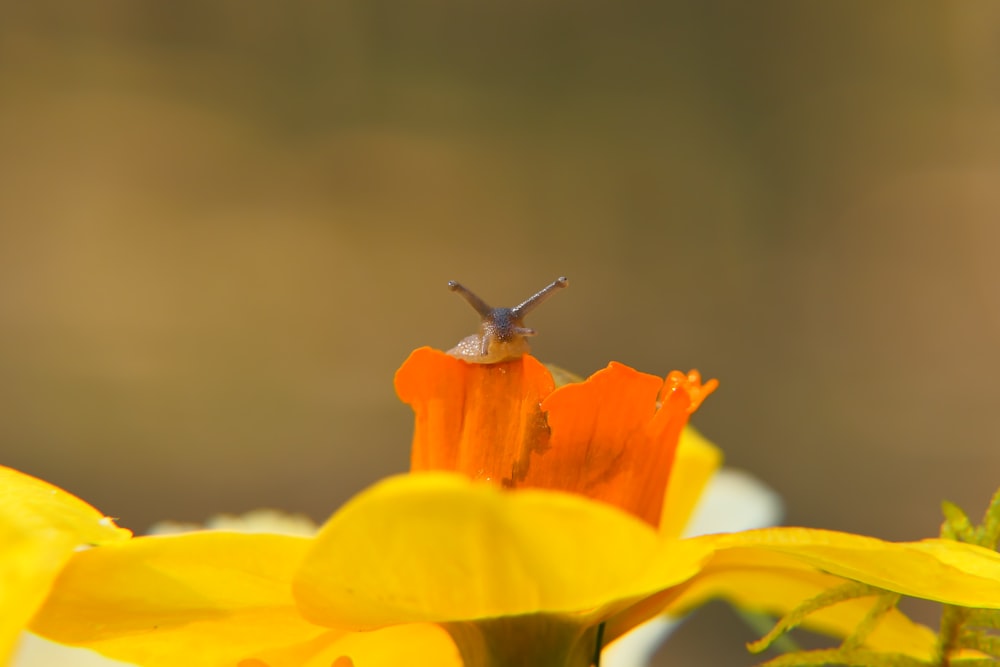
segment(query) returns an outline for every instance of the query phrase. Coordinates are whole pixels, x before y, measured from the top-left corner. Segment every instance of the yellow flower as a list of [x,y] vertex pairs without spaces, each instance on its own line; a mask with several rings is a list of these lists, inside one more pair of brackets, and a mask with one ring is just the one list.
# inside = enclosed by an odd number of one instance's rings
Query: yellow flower
[[[732,590],[746,590],[752,604],[755,590],[740,573],[769,572],[778,591],[790,598],[849,579],[905,594],[969,606],[1000,607],[1000,557],[986,549],[938,540],[899,544],[835,532],[789,528],[678,540],[673,512],[685,515],[718,458],[710,447],[693,445],[677,457],[668,492],[646,479],[641,457],[630,457],[623,444],[672,449],[700,384],[685,375],[661,392],[662,382],[617,365],[580,384],[549,390],[544,367],[527,355],[513,365],[469,365],[433,351],[418,350],[399,372],[398,386],[418,414],[413,463],[448,460],[473,461],[462,472],[426,472],[390,478],[360,494],[334,515],[314,538],[210,532],[147,538],[78,553],[63,572],[32,627],[42,635],[143,665],[274,667],[306,665],[591,665],[600,647],[653,615]],[[898,614],[868,639],[880,645],[913,643],[913,624]],[[867,608],[851,604],[831,623],[834,630],[861,619]],[[627,475],[637,490],[614,488],[616,475]],[[568,469],[549,469],[543,460],[559,455]],[[659,453],[658,465],[670,465],[671,455]],[[555,490],[535,480],[554,480]]]
[[[614,364],[581,383],[556,388],[547,370],[530,356],[493,364],[469,364],[428,348],[416,351],[397,374],[397,392],[413,406],[417,417],[412,469],[456,470],[472,481],[446,476],[390,480],[353,501],[328,523],[299,575],[300,604],[309,617],[327,624],[366,628],[404,620],[443,622],[455,638],[467,664],[591,664],[601,623],[606,623],[605,641],[612,640],[666,607],[680,611],[711,596],[742,590],[736,575],[756,571],[787,582],[766,596],[772,606],[789,605],[810,596],[807,584],[836,586],[846,577],[921,597],[952,596],[962,587],[967,601],[1000,603],[998,582],[972,576],[976,563],[1000,564],[992,553],[950,553],[970,571],[963,573],[940,561],[949,547],[939,542],[898,545],[853,535],[802,529],[774,529],[686,540],[676,539],[703,481],[718,459],[704,446],[682,455],[666,494],[660,468],[670,468],[680,429],[708,390],[694,374],[671,373],[666,381]],[[876,645],[918,643],[911,651],[931,650],[927,634],[896,613],[869,639]],[[852,603],[810,621],[822,629],[846,634],[868,609],[861,603]],[[363,533],[374,526],[393,540],[364,539]],[[337,545],[368,543],[371,551],[340,551]],[[519,637],[529,637],[535,654],[527,657]],[[400,545],[386,559],[386,544]],[[470,591],[469,572],[477,573]],[[932,589],[927,579],[940,576]]]
[[[1000,610],[950,605],[944,605],[938,634],[927,628],[914,626],[906,632],[910,644],[880,646],[868,638],[888,620],[890,625],[901,618],[896,608],[901,595],[871,585],[851,582],[836,585],[832,582],[816,582],[814,574],[813,582],[803,581],[807,588],[812,586],[809,596],[800,603],[771,608],[782,617],[765,637],[747,646],[754,652],[763,651],[790,629],[816,619],[818,615],[834,616],[837,608],[867,598],[869,610],[861,622],[841,628],[833,634],[845,637],[838,647],[809,650],[793,650],[763,663],[760,667],[805,667],[815,665],[855,665],[923,667],[945,667],[949,665],[995,665],[1000,657],[1000,641],[996,632],[1000,627]],[[945,518],[941,531],[941,538],[973,544],[995,551],[1000,540],[1000,490],[994,496],[979,525],[974,527],[965,512],[947,501],[943,506]],[[765,575],[762,582],[758,576],[740,586],[742,594],[757,590],[749,596],[757,606],[764,600],[776,601],[773,591],[758,592],[769,584]],[[788,590],[787,581],[782,580],[780,588]]]
[[[32,630],[57,641],[92,648],[112,657],[154,667],[367,667],[405,665],[488,667],[587,667],[598,661],[602,646],[664,611],[681,612],[714,596],[726,596],[749,607],[788,609],[814,594],[854,581],[881,590],[970,607],[1000,608],[1000,556],[984,548],[941,539],[897,544],[845,533],[797,528],[769,529],[682,539],[679,534],[719,458],[715,449],[691,435],[687,445],[677,446],[690,414],[715,386],[692,373],[672,373],[663,380],[615,363],[583,382],[557,387],[549,371],[525,351],[523,316],[545,294],[566,283],[562,279],[515,309],[493,309],[455,284],[485,318],[480,334],[462,342],[452,356],[428,349],[417,350],[396,374],[397,391],[416,413],[411,474],[385,479],[349,501],[312,537],[214,532],[143,538],[75,554],[32,623]],[[854,597],[810,617],[820,628],[841,636],[865,624],[859,645],[921,655],[931,650],[921,629],[891,607],[878,612],[875,625],[865,600]]]
[[43,481],[9,468],[0,466],[0,664],[6,664],[23,629],[43,601],[57,575],[79,546],[90,544],[107,544],[127,540],[131,534],[126,530],[117,528],[112,520],[78,498]]

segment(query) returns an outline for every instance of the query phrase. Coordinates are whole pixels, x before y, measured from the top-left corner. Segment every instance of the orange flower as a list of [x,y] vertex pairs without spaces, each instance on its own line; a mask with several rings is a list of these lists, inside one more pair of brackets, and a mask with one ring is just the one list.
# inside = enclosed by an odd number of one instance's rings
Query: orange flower
[[697,371],[670,373],[665,380],[614,362],[583,382],[556,387],[550,371],[535,358],[526,354],[518,359],[490,364],[470,363],[426,347],[414,351],[396,374],[396,390],[402,400],[412,406],[417,417],[411,457],[411,471],[453,471],[508,488],[539,488],[575,493],[616,506],[658,527],[664,495],[680,433],[703,399],[718,386],[714,379],[703,384]]

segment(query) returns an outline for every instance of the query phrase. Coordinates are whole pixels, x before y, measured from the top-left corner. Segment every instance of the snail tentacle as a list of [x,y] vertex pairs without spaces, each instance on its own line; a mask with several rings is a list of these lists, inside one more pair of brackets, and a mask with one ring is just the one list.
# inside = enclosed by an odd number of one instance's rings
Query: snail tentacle
[[557,290],[568,286],[568,279],[564,276],[557,278],[557,279],[512,309],[517,318],[523,317],[544,301]]
[[476,311],[483,318],[489,317],[494,310],[493,308],[463,285],[455,281],[449,281],[448,286],[450,290],[456,292],[466,300]]
[[449,281],[448,287],[463,297],[481,317],[479,333],[465,338],[447,353],[468,362],[487,364],[507,361],[518,358],[530,350],[526,338],[537,334],[531,327],[524,326],[523,319],[527,314],[557,290],[568,286],[568,280],[564,277],[560,277],[544,288],[514,308],[493,308],[475,294],[456,281]]

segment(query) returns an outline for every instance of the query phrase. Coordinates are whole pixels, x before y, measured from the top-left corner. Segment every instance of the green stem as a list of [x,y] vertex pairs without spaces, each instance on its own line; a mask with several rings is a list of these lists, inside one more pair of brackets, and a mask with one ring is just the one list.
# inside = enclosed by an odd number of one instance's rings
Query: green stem
[[594,655],[592,662],[593,667],[600,667],[601,663],[601,655],[603,651],[604,636],[606,624],[602,622],[597,628],[595,643]]
[[545,615],[528,615],[443,624],[444,629],[449,632],[459,650],[465,667],[592,667],[601,631],[600,625],[584,625],[577,619]]

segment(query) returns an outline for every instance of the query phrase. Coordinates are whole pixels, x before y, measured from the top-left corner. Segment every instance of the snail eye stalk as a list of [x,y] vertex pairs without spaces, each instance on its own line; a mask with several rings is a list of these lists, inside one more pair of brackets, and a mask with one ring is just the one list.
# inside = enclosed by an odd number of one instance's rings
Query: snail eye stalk
[[480,316],[481,320],[479,332],[462,340],[447,353],[471,363],[497,363],[518,358],[530,350],[526,338],[535,335],[537,331],[524,325],[524,317],[557,291],[569,285],[566,277],[560,277],[518,305],[512,308],[496,308],[492,307],[470,290],[456,281],[450,281],[447,286],[465,299]]

